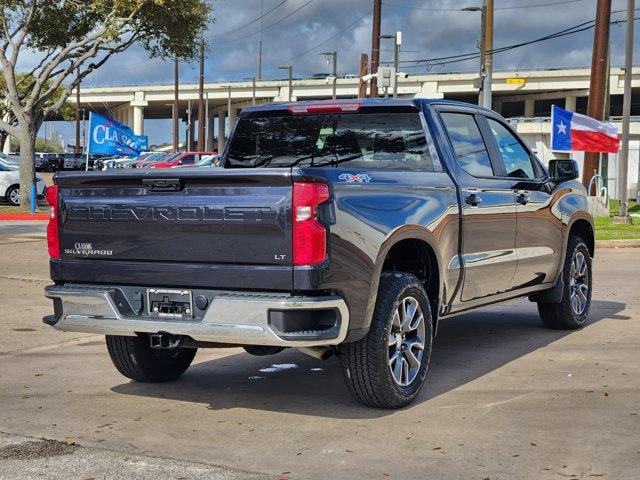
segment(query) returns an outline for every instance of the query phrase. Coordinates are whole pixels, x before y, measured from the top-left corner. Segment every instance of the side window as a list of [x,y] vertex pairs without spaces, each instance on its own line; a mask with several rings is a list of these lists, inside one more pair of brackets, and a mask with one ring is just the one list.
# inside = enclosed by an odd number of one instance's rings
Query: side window
[[191,164],[195,163],[195,155],[190,155],[186,156],[182,159],[181,158],[180,164]]
[[530,155],[517,138],[502,124],[490,118],[487,118],[488,123],[499,149],[505,168],[506,173],[508,177],[528,179],[534,179],[536,176]]
[[474,116],[470,114],[458,113],[446,113],[441,113],[441,117],[444,123],[455,153],[458,164],[468,173],[474,176],[494,176],[494,172],[491,163],[488,151]]

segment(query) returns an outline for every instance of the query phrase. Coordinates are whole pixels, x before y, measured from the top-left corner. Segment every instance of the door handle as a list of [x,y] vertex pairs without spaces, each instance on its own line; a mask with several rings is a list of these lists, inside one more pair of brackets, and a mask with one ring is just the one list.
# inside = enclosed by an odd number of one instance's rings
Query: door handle
[[478,206],[482,201],[483,200],[474,193],[471,193],[465,197],[465,203],[472,206]]
[[522,192],[517,194],[516,199],[516,203],[523,205],[525,205],[530,202],[530,197],[528,193],[529,192]]

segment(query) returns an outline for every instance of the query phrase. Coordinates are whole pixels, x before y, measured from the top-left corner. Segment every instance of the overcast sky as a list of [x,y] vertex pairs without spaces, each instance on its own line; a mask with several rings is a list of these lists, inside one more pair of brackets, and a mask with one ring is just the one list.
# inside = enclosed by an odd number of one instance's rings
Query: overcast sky
[[[263,36],[263,78],[282,78],[287,73],[276,69],[280,65],[294,65],[294,76],[301,77],[330,70],[320,52],[335,50],[339,52],[338,69],[341,74],[357,73],[360,53],[371,53],[371,0],[213,0],[216,22],[209,26],[207,37],[210,48],[206,62],[206,81],[237,80],[256,75],[259,42],[261,2],[264,1]],[[462,12],[461,8],[481,5],[480,0],[383,0],[382,34],[403,31],[401,61],[448,56],[476,51],[480,28],[480,14],[476,12]],[[594,19],[596,0],[496,0],[494,48],[531,40]],[[591,61],[593,29],[577,34],[512,50],[495,56],[495,69],[511,69],[577,67],[588,66]],[[86,82],[90,86],[162,83],[170,83],[173,79],[173,64],[150,58],[142,48],[135,47],[115,57]],[[612,64],[622,65],[624,58],[624,25],[612,25]],[[171,137],[167,121],[146,122],[151,144],[169,141]],[[477,71],[479,60],[475,59],[465,62],[432,66],[430,72]],[[180,81],[197,82],[197,65],[182,64]],[[626,0],[613,0],[613,11],[626,9]],[[412,73],[427,72],[426,67],[410,68],[405,64],[402,69]],[[382,51],[382,60],[392,60],[392,51]],[[391,50],[392,42],[383,40],[381,48]],[[613,15],[613,19],[625,19],[625,11]],[[58,129],[68,136],[68,129],[59,124]]]

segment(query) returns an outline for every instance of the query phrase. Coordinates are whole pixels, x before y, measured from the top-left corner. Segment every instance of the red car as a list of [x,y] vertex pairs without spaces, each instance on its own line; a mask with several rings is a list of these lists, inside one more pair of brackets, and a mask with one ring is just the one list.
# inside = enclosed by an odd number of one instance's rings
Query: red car
[[202,157],[208,155],[216,155],[218,152],[182,152],[177,156],[168,161],[162,161],[154,163],[147,166],[150,168],[170,168],[178,166],[194,165],[199,162]]

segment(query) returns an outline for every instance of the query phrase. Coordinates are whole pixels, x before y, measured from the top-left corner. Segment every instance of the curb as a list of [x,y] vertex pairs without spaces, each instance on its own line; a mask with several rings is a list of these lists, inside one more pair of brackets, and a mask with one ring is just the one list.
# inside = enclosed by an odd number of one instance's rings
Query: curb
[[640,239],[621,239],[619,240],[596,240],[596,248],[640,248]]
[[50,215],[46,214],[0,214],[0,221],[29,221],[48,220]]

